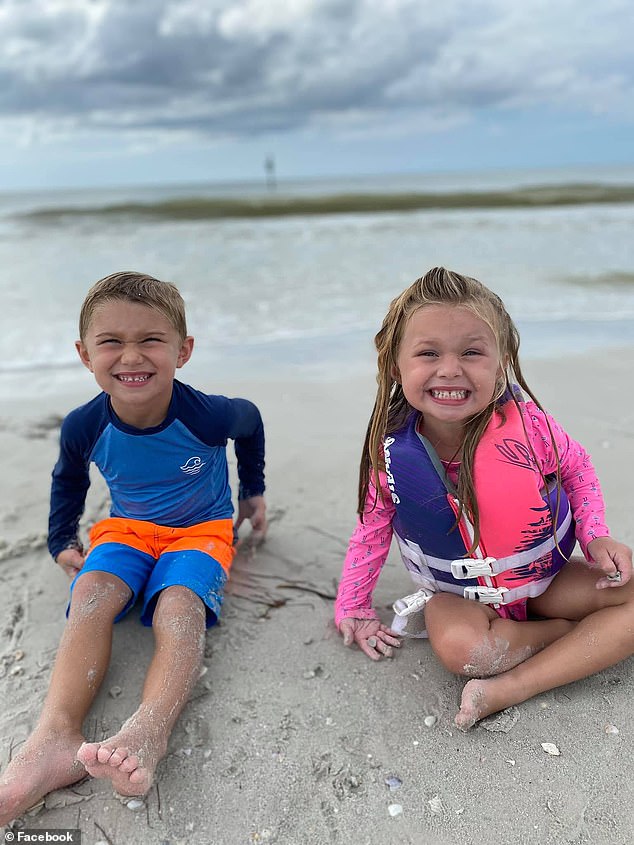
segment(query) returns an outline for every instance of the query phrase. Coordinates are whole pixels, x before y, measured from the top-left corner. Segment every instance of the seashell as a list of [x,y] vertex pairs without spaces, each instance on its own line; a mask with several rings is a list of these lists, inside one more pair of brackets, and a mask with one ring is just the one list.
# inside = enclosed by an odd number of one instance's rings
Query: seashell
[[437,794],[433,798],[428,801],[429,807],[432,814],[437,815],[441,815],[445,810],[442,800]]
[[392,804],[388,806],[388,812],[391,817],[395,817],[403,813],[403,809],[402,805],[398,804]]
[[121,687],[116,685],[112,687],[111,687],[108,694],[111,698],[115,699],[121,696],[121,695],[123,691]]
[[552,756],[560,756],[560,751],[557,746],[553,743],[549,742],[542,742],[541,746],[544,752]]
[[611,734],[616,735],[620,733],[619,728],[612,724],[607,724],[605,727],[605,733],[607,734]]
[[126,802],[126,807],[132,811],[136,811],[144,807],[144,802],[138,798],[134,798]]
[[437,717],[433,715],[430,715],[425,717],[424,722],[425,726],[428,727],[432,727],[436,724],[437,720]]
[[401,779],[394,775],[389,775],[391,776],[386,777],[384,782],[388,787],[391,791],[395,791],[399,789],[402,785]]

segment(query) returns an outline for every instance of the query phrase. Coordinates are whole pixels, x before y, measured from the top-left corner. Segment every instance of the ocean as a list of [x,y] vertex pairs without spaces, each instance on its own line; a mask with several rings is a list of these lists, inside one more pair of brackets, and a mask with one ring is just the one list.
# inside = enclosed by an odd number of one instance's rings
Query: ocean
[[79,383],[86,375],[74,352],[79,308],[90,283],[116,270],[140,270],[178,284],[187,303],[189,329],[196,339],[195,354],[182,377],[212,391],[215,380],[328,379],[374,367],[372,339],[392,298],[429,268],[440,264],[478,278],[502,296],[522,335],[521,357],[526,359],[634,344],[634,167],[590,168],[562,170],[409,175],[261,184],[192,184],[113,189],[0,193],[0,291],[3,314],[0,355],[0,395],[5,398],[37,397]]

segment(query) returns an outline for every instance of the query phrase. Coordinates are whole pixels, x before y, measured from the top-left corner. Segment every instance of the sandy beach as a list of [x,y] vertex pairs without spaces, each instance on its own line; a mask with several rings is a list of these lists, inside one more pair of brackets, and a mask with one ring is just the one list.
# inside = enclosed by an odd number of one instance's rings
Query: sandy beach
[[[373,664],[356,649],[344,649],[331,621],[336,584],[354,518],[359,450],[374,396],[372,373],[344,381],[192,383],[203,390],[250,397],[261,407],[267,430],[267,495],[271,528],[264,547],[239,554],[220,625],[208,632],[204,671],[170,741],[169,752],[145,801],[124,802],[105,781],[90,780],[54,793],[16,824],[16,829],[80,828],[84,845],[159,845],[240,845],[248,843],[374,845],[450,845],[494,840],[501,845],[625,845],[634,841],[634,782],[631,775],[631,749],[634,732],[634,662],[623,663],[587,680],[549,692],[461,733],[452,726],[463,682],[440,667],[426,642],[409,640],[392,661]],[[94,392],[88,376],[83,392],[30,403],[4,403],[0,425],[3,471],[0,481],[0,574],[3,598],[0,614],[0,765],[2,769],[35,724],[63,625],[68,589],[67,579],[50,558],[45,547],[50,474],[56,455],[59,418]],[[628,472],[634,464],[634,402],[630,393],[634,349],[525,365],[526,376],[543,403],[591,453],[602,484],[613,535],[634,545],[633,497]],[[111,735],[135,708],[153,637],[133,613],[116,627],[111,668],[84,728],[89,739]],[[412,590],[404,569],[393,553],[380,580],[374,601],[385,622],[391,622],[391,601]],[[95,478],[84,519],[85,525],[106,513],[104,486]],[[544,753],[542,742],[557,745],[559,757]]]

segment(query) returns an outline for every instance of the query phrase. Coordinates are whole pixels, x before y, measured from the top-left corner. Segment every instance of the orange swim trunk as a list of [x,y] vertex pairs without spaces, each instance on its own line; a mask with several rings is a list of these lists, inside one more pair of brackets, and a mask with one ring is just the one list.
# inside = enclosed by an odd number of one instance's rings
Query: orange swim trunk
[[77,578],[90,571],[100,571],[114,574],[128,586],[132,593],[131,599],[117,619],[121,618],[141,597],[143,601],[142,622],[150,626],[158,595],[169,586],[185,586],[198,595],[206,606],[208,627],[216,622],[221,606],[224,587],[235,553],[233,545],[233,524],[231,519],[215,520],[183,528],[163,526],[146,521],[114,517],[97,522],[89,532],[90,544],[85,563]]

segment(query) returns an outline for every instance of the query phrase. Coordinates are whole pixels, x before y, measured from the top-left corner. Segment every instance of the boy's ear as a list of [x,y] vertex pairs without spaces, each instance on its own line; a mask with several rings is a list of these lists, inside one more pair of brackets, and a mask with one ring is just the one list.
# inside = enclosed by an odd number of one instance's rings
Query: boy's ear
[[84,365],[90,372],[94,372],[87,349],[81,340],[77,340],[75,343],[75,346],[81,361]]
[[194,339],[192,336],[188,336],[183,340],[177,361],[176,366],[178,368],[182,367],[190,358],[192,354],[194,345]]

